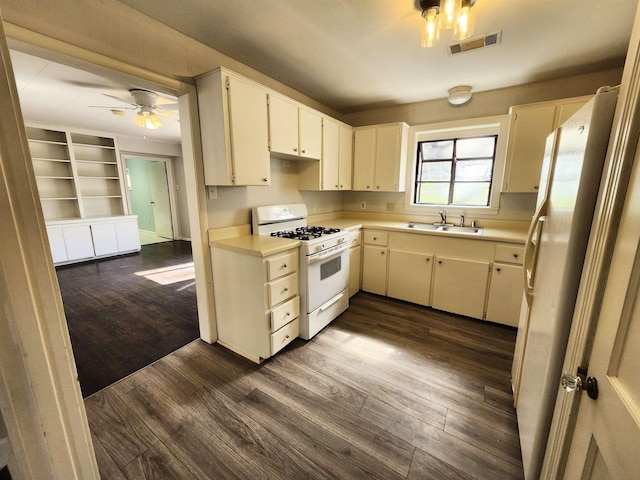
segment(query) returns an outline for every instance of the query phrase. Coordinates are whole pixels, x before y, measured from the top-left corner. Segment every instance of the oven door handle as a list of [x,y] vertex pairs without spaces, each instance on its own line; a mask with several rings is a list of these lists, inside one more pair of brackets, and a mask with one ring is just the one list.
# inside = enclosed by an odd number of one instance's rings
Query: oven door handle
[[341,299],[344,295],[344,293],[340,293],[340,294],[330,300],[318,308],[318,311],[321,312],[326,310]]
[[344,251],[348,249],[349,246],[346,242],[345,244],[341,244],[340,248],[335,250],[331,254],[324,256],[321,255],[317,256],[311,256],[307,257],[307,263],[310,264],[316,263],[322,261],[328,260],[343,253]]

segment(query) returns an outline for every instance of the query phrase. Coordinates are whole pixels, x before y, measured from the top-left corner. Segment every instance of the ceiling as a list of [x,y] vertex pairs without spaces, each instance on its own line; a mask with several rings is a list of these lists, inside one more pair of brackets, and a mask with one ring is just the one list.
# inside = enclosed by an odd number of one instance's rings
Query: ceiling
[[[442,32],[440,45],[429,49],[420,48],[421,15],[415,0],[187,0],[160,3],[155,0],[118,0],[124,4],[342,113],[348,113],[382,106],[445,98],[449,89],[457,85],[471,85],[475,93],[522,84],[580,74],[622,66],[639,0],[477,0],[475,36],[500,31],[501,44],[452,56],[446,47],[453,42],[450,31]],[[26,121],[110,132],[116,134],[179,142],[180,138],[179,122],[167,118],[159,130],[144,130],[132,124],[133,110],[124,110],[125,117],[117,117],[107,108],[93,108],[89,106],[127,107],[127,103],[105,96],[128,97],[128,90],[137,86],[13,51],[12,58],[24,116]],[[176,103],[175,98],[161,94],[158,104]]]

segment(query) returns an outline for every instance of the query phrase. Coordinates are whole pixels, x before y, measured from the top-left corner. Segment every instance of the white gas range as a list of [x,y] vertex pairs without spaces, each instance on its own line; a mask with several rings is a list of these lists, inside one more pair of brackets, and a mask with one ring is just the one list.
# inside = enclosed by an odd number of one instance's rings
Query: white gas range
[[254,207],[252,213],[252,226],[254,234],[294,239],[301,241],[299,260],[300,295],[301,303],[300,326],[300,337],[307,340],[314,336],[340,314],[348,308],[348,254],[347,231],[339,229],[307,225],[307,209],[305,204],[288,204]]

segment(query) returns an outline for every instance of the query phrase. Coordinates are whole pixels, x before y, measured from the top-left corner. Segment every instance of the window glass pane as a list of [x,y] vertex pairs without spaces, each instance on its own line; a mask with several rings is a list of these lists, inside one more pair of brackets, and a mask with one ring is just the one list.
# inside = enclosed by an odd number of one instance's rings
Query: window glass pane
[[453,140],[446,140],[442,141],[426,142],[421,143],[421,150],[423,160],[442,159],[448,159],[453,157],[453,147],[454,143]]
[[454,183],[453,204],[463,205],[488,206],[490,183],[486,183]]
[[492,176],[493,161],[489,159],[490,160],[470,160],[460,161],[456,163],[456,180],[458,181],[462,180],[467,181],[490,181]]
[[452,163],[451,161],[439,162],[433,161],[435,162],[422,162],[421,169],[420,181],[442,181],[449,182],[451,179],[451,167]]
[[417,203],[434,204],[440,204],[445,205],[448,203],[449,187],[449,183],[420,183],[418,186]]
[[458,139],[457,144],[456,157],[462,158],[493,157],[495,145],[495,136],[491,136],[487,137],[469,138],[462,139]]

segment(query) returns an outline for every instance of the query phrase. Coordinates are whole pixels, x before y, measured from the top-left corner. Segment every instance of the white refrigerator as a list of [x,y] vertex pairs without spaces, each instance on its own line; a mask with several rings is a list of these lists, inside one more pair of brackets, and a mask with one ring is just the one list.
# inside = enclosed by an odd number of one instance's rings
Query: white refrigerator
[[543,164],[536,211],[530,228],[525,251],[525,300],[519,325],[515,361],[513,373],[519,376],[516,407],[525,479],[534,480],[539,478],[544,456],[556,398],[560,385],[561,372],[572,320],[595,206],[598,194],[618,93],[618,88],[602,87],[592,99],[548,137]]

